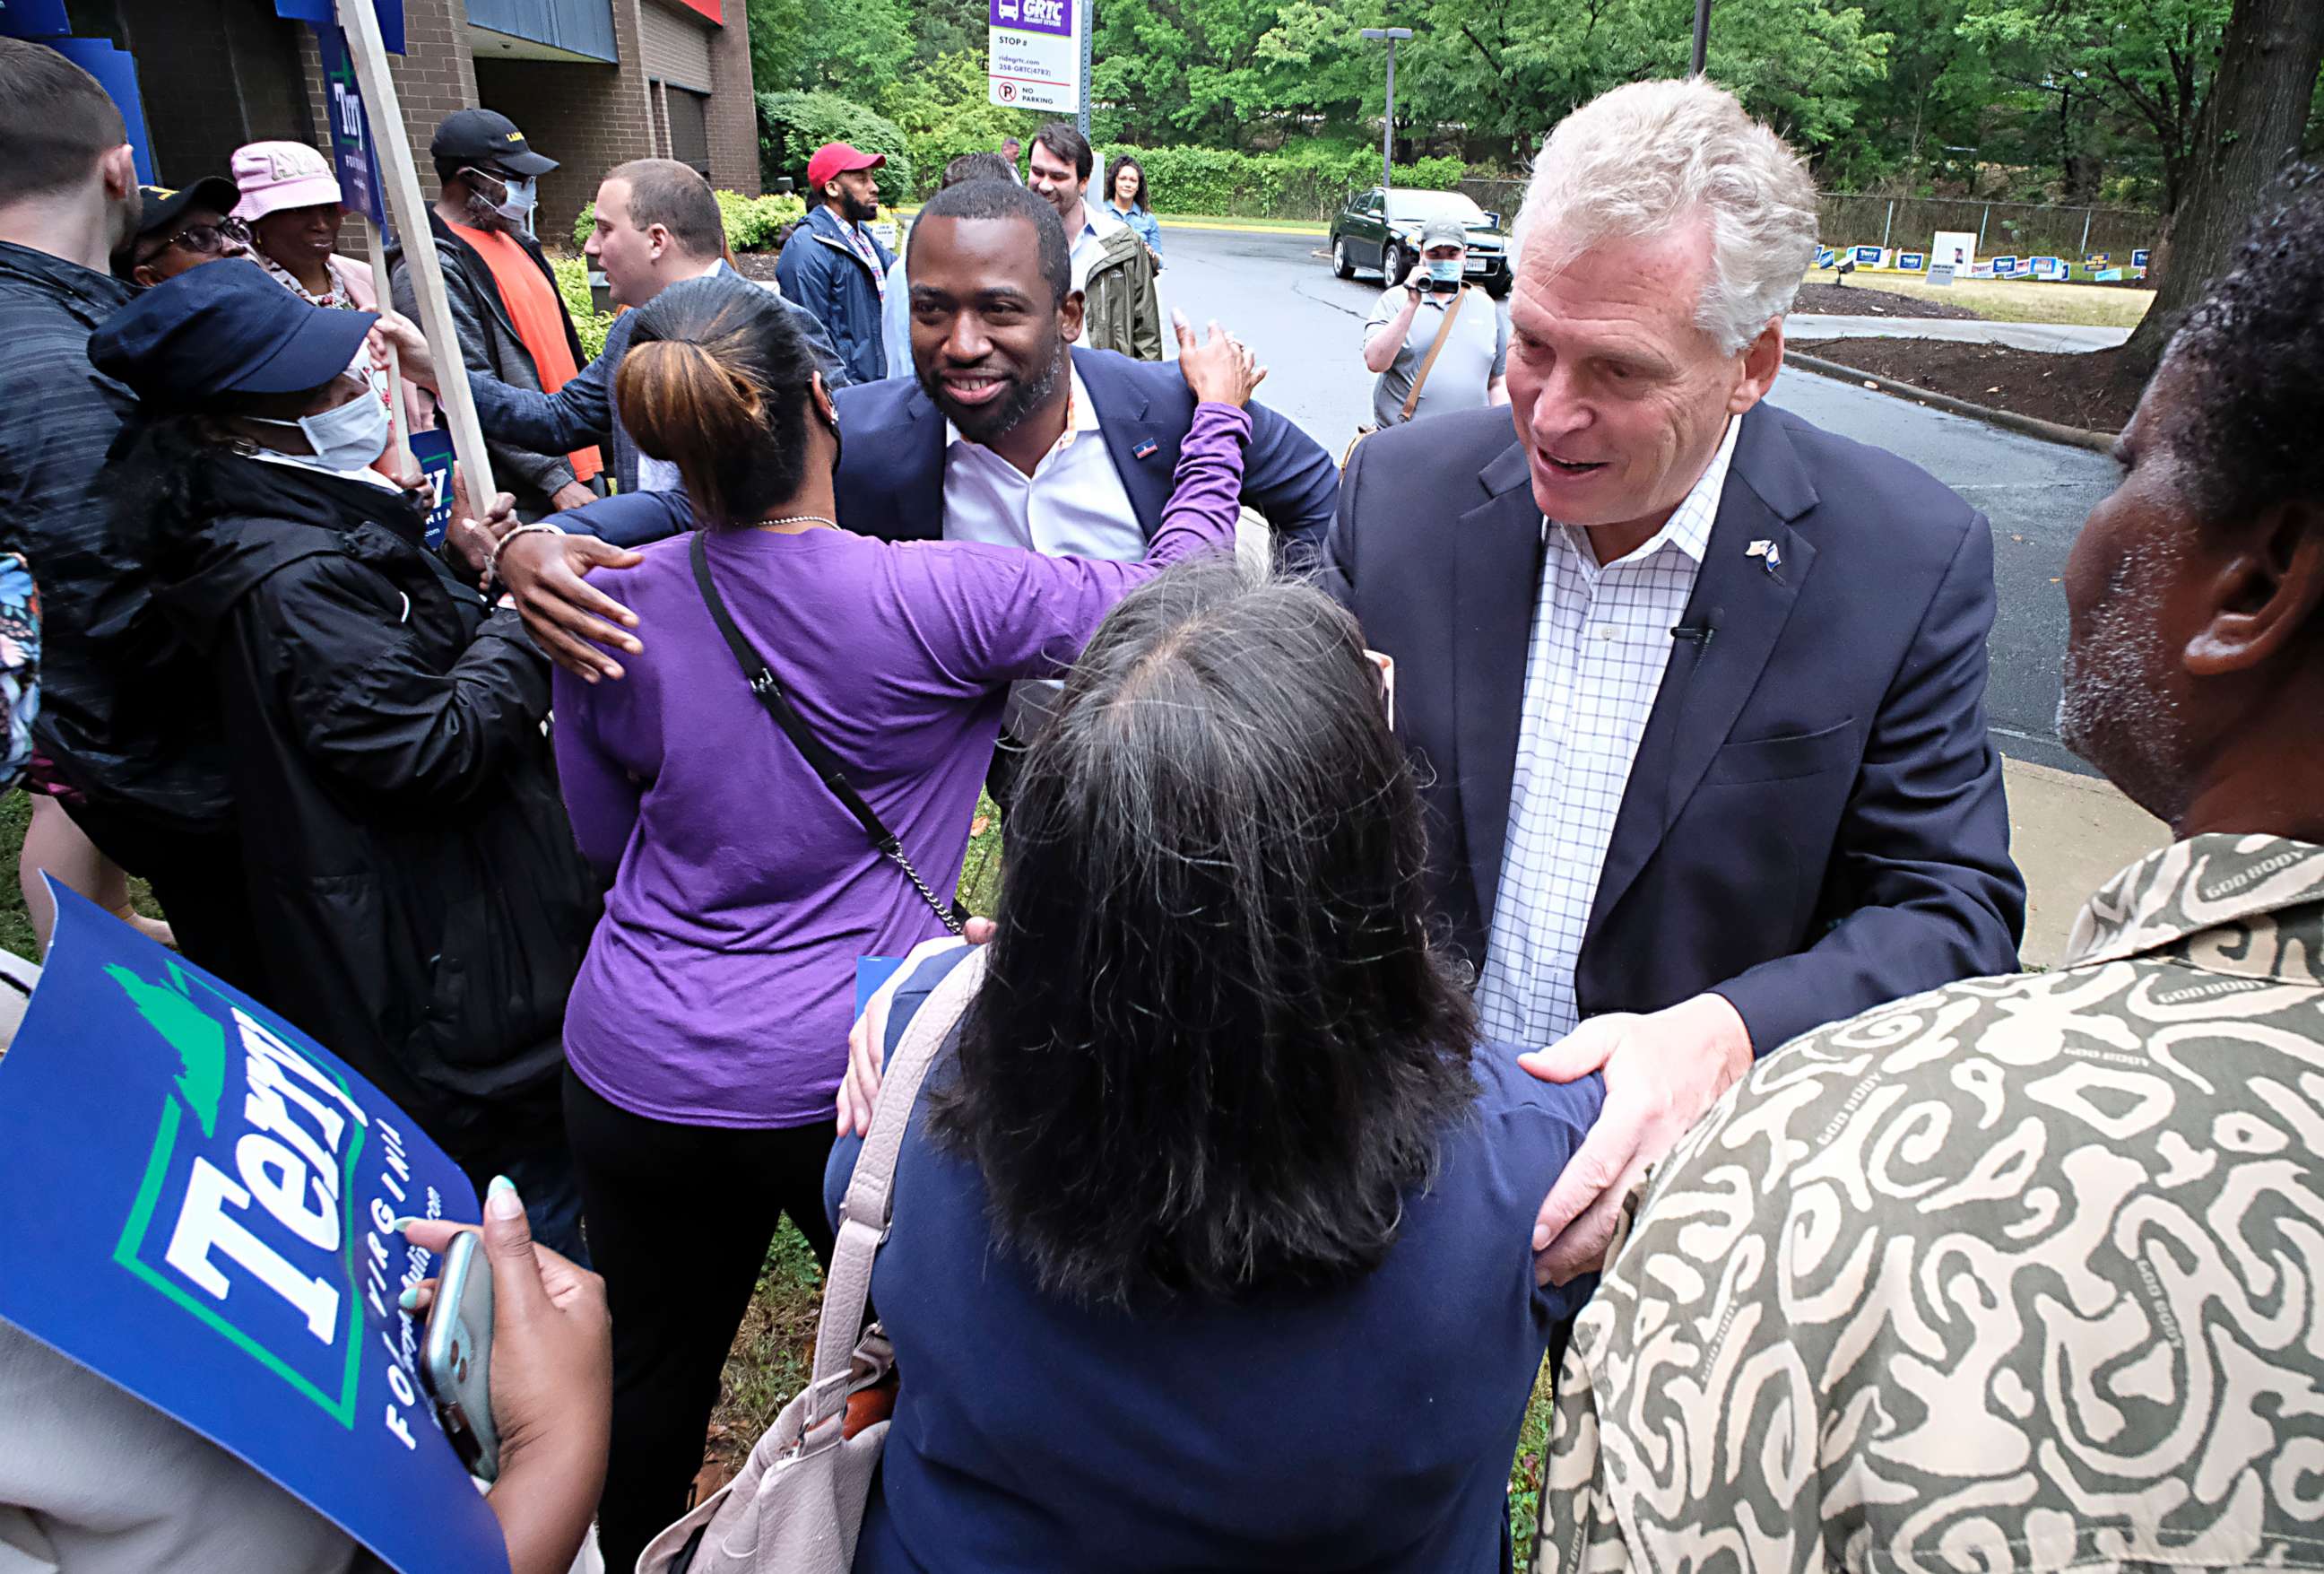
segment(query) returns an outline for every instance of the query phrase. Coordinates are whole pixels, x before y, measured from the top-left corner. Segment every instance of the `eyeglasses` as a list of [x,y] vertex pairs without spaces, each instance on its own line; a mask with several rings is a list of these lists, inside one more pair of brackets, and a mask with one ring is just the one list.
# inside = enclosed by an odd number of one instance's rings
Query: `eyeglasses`
[[228,218],[217,222],[192,225],[168,236],[150,254],[155,255],[174,246],[181,246],[196,255],[215,256],[235,247],[250,248],[254,241],[249,227],[239,219]]

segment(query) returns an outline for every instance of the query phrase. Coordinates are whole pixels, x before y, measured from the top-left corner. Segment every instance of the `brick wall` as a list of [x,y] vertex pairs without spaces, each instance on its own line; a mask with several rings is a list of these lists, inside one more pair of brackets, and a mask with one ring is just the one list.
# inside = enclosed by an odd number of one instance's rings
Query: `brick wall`
[[642,62],[639,0],[612,0],[620,65],[501,60],[482,60],[474,66],[480,103],[510,117],[522,129],[534,150],[560,162],[560,169],[540,178],[536,231],[546,245],[571,247],[572,224],[581,208],[594,199],[597,184],[607,169],[631,159],[650,155],[655,145],[649,103],[648,75]]
[[713,78],[707,111],[712,184],[717,188],[756,196],[762,191],[759,157],[759,140],[745,0],[723,0],[724,23],[710,39]]
[[[419,179],[426,199],[433,202],[438,186],[428,150],[437,126],[450,112],[476,103],[476,79],[466,34],[465,0],[405,0],[406,52],[402,57],[391,56],[389,63]],[[311,31],[300,26],[301,64],[317,145],[328,153],[327,95],[324,88],[318,51]]]

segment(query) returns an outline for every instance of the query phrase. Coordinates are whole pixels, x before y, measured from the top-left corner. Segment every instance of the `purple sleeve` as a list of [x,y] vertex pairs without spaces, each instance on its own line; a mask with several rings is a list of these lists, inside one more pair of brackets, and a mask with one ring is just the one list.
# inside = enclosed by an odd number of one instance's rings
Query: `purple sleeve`
[[592,703],[595,689],[559,667],[553,673],[554,743],[561,788],[577,847],[601,877],[610,877],[617,866],[638,819],[641,787],[622,766],[604,750],[594,729],[598,708]]
[[899,549],[895,558],[899,590],[909,606],[917,631],[933,657],[952,677],[971,687],[1056,675],[1076,657],[1099,622],[1123,597],[1173,563],[1208,551],[1231,550],[1240,509],[1243,448],[1252,426],[1246,409],[1207,402],[1198,406],[1176,466],[1175,489],[1143,560],[1132,563],[1076,557],[1047,557],[1019,549],[957,543],[932,543]]

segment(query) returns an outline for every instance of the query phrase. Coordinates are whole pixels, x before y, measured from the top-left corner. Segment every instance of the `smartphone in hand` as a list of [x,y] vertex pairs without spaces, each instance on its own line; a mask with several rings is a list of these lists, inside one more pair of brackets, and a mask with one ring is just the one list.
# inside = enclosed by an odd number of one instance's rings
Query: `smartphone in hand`
[[489,1367],[493,1323],[493,1301],[491,1269],[476,1231],[462,1231],[447,1249],[422,1345],[420,1374],[462,1462],[474,1477],[490,1482],[497,1477],[498,1440],[490,1406]]

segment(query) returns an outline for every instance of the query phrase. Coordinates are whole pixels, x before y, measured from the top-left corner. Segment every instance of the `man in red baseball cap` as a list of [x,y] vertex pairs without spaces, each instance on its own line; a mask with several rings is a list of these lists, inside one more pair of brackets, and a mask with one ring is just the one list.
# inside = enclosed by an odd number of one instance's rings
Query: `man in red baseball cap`
[[828,329],[852,375],[859,381],[877,381],[886,373],[881,310],[892,255],[864,226],[877,215],[879,187],[873,171],[885,164],[884,155],[866,153],[836,141],[819,147],[808,161],[807,174],[812,208],[807,221],[782,249],[777,273],[784,295],[814,312]]

